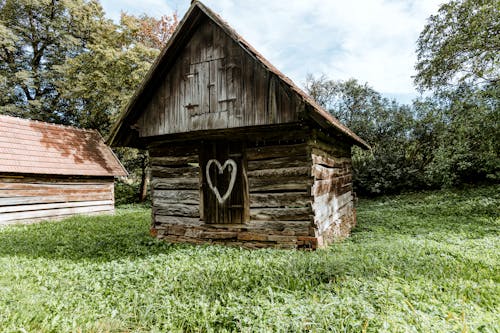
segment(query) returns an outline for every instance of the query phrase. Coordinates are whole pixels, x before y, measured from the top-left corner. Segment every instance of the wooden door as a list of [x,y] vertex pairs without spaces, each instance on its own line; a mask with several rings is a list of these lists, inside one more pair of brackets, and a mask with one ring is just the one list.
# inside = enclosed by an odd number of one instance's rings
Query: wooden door
[[202,218],[206,223],[219,224],[240,224],[245,222],[248,218],[248,188],[246,178],[246,171],[244,153],[244,145],[241,143],[233,143],[226,141],[215,141],[203,143],[200,153],[200,173],[202,176],[202,206],[201,208]]

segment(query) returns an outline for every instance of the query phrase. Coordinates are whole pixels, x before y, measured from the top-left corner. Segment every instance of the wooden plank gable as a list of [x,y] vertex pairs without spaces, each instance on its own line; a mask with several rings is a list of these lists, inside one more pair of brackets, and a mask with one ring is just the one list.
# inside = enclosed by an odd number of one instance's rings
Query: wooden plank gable
[[278,78],[267,70],[255,59],[243,49],[218,26],[213,21],[206,19],[198,27],[170,70],[166,74],[154,92],[150,101],[134,127],[138,129],[140,137],[146,137],[202,130],[233,128],[249,126],[299,122],[299,112],[304,111],[304,103],[283,85]]

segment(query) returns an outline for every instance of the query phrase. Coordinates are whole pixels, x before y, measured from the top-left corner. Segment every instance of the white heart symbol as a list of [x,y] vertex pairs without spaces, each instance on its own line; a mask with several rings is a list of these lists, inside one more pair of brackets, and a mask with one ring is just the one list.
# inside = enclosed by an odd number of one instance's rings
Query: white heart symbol
[[[214,193],[218,201],[221,205],[228,199],[233,189],[236,179],[237,169],[237,165],[235,161],[231,159],[226,160],[222,166],[219,161],[214,159],[208,161],[206,168],[206,174],[207,182],[210,188]],[[231,173],[230,183],[226,192],[221,198],[218,188],[213,185],[209,172],[210,167],[213,163],[218,167],[219,174],[223,174],[226,167],[230,166],[229,170]]]

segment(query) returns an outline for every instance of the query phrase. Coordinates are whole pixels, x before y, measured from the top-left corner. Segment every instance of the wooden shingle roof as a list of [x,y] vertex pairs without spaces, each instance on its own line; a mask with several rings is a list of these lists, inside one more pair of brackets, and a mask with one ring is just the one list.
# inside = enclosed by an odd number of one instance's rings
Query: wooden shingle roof
[[111,150],[106,144],[98,132],[91,130],[87,130],[12,117],[0,115],[0,173],[44,174],[51,175],[98,176],[124,176],[128,174]]
[[352,143],[366,149],[371,148],[368,144],[324,109],[275,67],[258,52],[219,16],[200,2],[195,0],[190,7],[165,47],[157,58],[150,70],[122,113],[112,129],[107,142],[113,146],[121,146],[125,145],[140,147],[140,139],[134,125],[151,98],[156,86],[165,76],[167,72],[171,69],[180,53],[196,31],[198,26],[207,19],[215,23],[230,38],[242,48],[247,54],[253,58],[271,74],[277,76],[280,81],[306,105],[306,116],[324,128],[329,129],[341,134],[345,138]]

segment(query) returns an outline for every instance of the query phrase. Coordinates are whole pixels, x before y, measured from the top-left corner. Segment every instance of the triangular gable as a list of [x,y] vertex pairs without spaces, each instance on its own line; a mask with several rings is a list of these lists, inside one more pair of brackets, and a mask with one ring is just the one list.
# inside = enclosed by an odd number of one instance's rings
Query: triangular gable
[[109,139],[110,145],[123,145],[138,146],[139,137],[144,137],[203,130],[277,124],[296,122],[305,115],[323,127],[333,129],[341,133],[352,143],[365,148],[370,148],[364,141],[318,105],[315,101],[272,65],[218,16],[198,1],[194,1],[173,35],[153,65],[145,79],[130,101],[111,132]]

